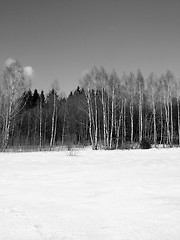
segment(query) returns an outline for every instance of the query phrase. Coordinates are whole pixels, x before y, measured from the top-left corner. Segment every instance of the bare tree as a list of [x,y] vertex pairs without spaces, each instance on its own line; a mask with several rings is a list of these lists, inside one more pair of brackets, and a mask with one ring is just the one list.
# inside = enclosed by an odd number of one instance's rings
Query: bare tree
[[129,77],[128,78],[127,89],[128,87],[128,93],[130,96],[130,110],[131,126],[131,145],[133,144],[134,138],[134,105],[135,89],[135,77],[133,73],[130,73]]
[[143,102],[144,86],[144,79],[140,70],[138,70],[137,77],[137,86],[139,98],[139,144],[142,140],[143,136]]
[[103,67],[101,67],[100,71],[101,71],[100,73],[99,84],[101,91],[101,100],[100,98],[102,105],[103,121],[103,134],[104,148],[106,149],[108,146],[108,142],[107,138],[108,134],[107,117],[107,93],[109,77],[108,73],[107,73]]
[[95,139],[94,144],[95,142],[94,149],[98,150],[97,149],[98,141],[98,112],[97,97],[97,89],[98,91],[97,82],[99,72],[97,68],[95,66],[91,71],[91,77],[93,86],[94,104],[94,125]]
[[176,84],[175,88],[176,90],[175,94],[177,106],[177,118],[178,132],[178,144],[180,147],[180,102],[179,104],[180,98],[180,80],[178,79],[177,78],[175,84]]
[[175,78],[172,72],[168,71],[167,72],[165,76],[167,86],[168,102],[170,106],[170,113],[169,111],[170,119],[170,123],[171,135],[170,142],[171,140],[171,145],[173,144],[174,138],[174,123],[173,118],[174,120],[173,115],[173,98],[175,95],[175,86],[176,86],[175,82]]
[[40,95],[39,106],[39,146],[41,150],[42,144],[42,124],[43,110],[43,105],[42,107],[43,103],[43,90]]
[[115,123],[115,114],[116,102],[118,90],[119,78],[116,72],[115,71],[114,69],[113,71],[110,75],[109,84],[109,92],[111,100],[111,117],[110,134],[110,141],[109,146],[111,150],[112,147],[113,139],[113,135]]
[[93,118],[92,101],[92,81],[90,73],[88,73],[84,75],[82,80],[81,83],[82,86],[85,92],[86,99],[87,103],[88,110],[89,124],[89,134],[92,147],[93,150],[95,145],[94,139],[93,128]]
[[56,108],[57,93],[59,90],[59,82],[56,80],[52,83],[51,88],[52,86],[53,98],[53,108],[52,117],[51,132],[50,147],[50,148],[53,147],[54,143],[55,136],[56,132],[56,126],[57,128],[56,121],[56,116],[57,110],[56,112],[57,106]]
[[156,118],[156,99],[157,95],[158,83],[156,76],[155,77],[154,73],[151,73],[148,79],[147,80],[147,90],[149,94],[150,100],[150,106],[152,106],[153,114],[153,123],[154,129],[153,129],[154,134],[152,135],[154,135],[153,140],[154,140],[154,144],[156,147],[157,141],[157,135]]
[[1,84],[2,103],[4,111],[4,118],[3,145],[3,149],[6,149],[8,145],[10,130],[11,122],[13,118],[14,118],[18,111],[20,106],[20,98],[25,91],[27,87],[27,83],[25,80],[24,72],[22,67],[20,63],[17,61],[13,61],[10,65],[6,66],[5,70],[3,72]]

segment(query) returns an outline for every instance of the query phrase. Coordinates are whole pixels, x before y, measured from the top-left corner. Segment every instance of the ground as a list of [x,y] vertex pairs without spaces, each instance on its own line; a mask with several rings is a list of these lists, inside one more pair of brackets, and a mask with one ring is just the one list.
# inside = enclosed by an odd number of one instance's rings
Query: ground
[[180,148],[174,148],[172,149],[126,150],[103,151],[80,150],[73,154],[65,151],[57,152],[13,153],[0,153],[0,239],[5,240],[180,240]]

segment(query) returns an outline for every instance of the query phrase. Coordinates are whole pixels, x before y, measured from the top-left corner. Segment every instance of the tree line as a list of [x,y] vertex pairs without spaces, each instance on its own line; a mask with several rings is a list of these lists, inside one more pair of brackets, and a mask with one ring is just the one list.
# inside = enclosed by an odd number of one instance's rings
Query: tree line
[[145,139],[155,146],[159,144],[166,146],[180,145],[180,82],[170,70],[158,77],[153,72],[145,79],[139,69],[136,73],[123,74],[120,78],[115,70],[109,73],[102,67],[98,68],[94,67],[87,73],[82,78],[76,90],[72,92],[66,97],[59,93],[59,84],[57,80],[52,83],[50,93],[44,94],[43,89],[40,93],[36,90],[32,91],[24,74],[21,65],[17,60],[5,68],[1,75],[0,88],[0,145],[2,150],[9,148],[24,147],[37,148],[41,149],[47,147],[51,149],[57,146],[84,145],[91,145],[93,149],[103,148],[108,149],[131,148],[138,147]]

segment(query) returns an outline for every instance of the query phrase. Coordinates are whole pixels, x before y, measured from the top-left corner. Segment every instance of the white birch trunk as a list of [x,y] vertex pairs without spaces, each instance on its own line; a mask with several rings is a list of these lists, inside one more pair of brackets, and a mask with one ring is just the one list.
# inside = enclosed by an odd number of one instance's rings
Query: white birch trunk
[[133,106],[133,102],[131,99],[130,107],[130,111],[131,125],[131,146],[132,146],[134,138],[133,134],[134,132],[134,128],[133,130],[134,125],[133,121],[134,121],[133,117],[134,111]]
[[153,119],[154,133],[154,144],[156,148],[157,140],[157,136],[156,121],[156,111],[155,107],[154,96],[152,100],[153,108]]
[[123,110],[123,101],[122,103],[121,112],[120,113],[118,123],[117,130],[116,143],[116,148],[117,150],[119,146],[119,142],[120,130],[121,125]]
[[98,116],[97,101],[97,92],[95,91],[94,95],[95,93],[95,147],[94,145],[95,149],[96,150],[97,150],[98,140]]
[[41,150],[42,144],[42,100],[40,97],[40,110],[39,108],[40,114],[39,129],[39,147]]
[[57,131],[57,108],[56,106],[55,117],[55,121],[54,130],[53,143],[53,147],[55,144],[56,137]]
[[177,97],[177,103],[178,113],[178,117],[177,115],[178,119],[178,143],[180,147],[180,115],[179,104],[179,100]]
[[90,94],[89,89],[86,96],[87,100],[88,108],[89,124],[89,132],[92,148],[93,150],[94,148],[94,143],[92,133],[92,116],[91,111],[90,98]]
[[173,127],[174,129],[173,118],[173,111],[172,107],[173,109],[172,104],[172,99],[170,102],[170,111],[171,115],[170,113],[171,117],[171,144],[173,145],[174,134],[174,130]]
[[50,149],[53,145],[54,131],[55,116],[56,103],[55,99],[56,101],[55,96],[55,92],[54,90],[54,94],[53,109],[52,119],[51,132],[50,147]]
[[112,139],[114,127],[114,105],[115,97],[114,90],[115,92],[114,85],[113,83],[112,96],[111,111],[111,123],[110,138],[110,146],[109,146],[111,150],[112,146]]

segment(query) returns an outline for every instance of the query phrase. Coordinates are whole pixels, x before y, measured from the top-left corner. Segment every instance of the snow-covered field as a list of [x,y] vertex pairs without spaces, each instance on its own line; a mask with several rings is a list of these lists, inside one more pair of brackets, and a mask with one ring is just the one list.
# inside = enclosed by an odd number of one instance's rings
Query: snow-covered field
[[8,153],[0,153],[0,240],[138,240],[180,240],[180,149],[152,149],[148,150],[101,151],[81,150],[77,152],[76,156],[70,156],[68,152]]

